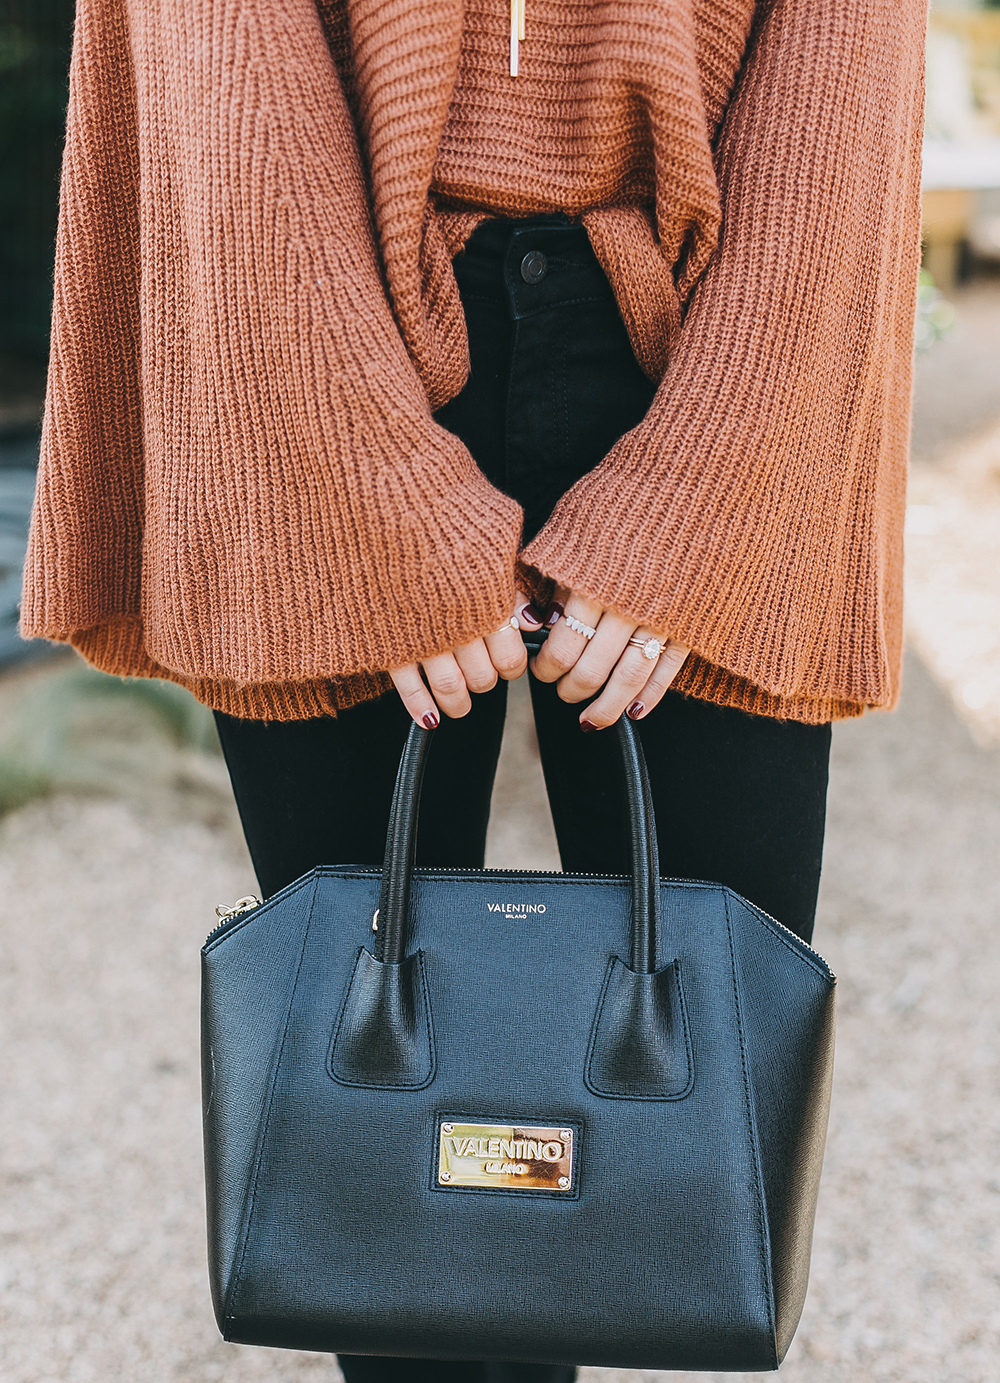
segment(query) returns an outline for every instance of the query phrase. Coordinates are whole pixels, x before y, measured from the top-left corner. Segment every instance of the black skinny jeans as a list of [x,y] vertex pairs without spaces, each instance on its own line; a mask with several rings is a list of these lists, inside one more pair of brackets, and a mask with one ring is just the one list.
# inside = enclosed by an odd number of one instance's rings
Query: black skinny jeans
[[[619,436],[642,420],[655,390],[635,361],[613,294],[582,229],[558,216],[516,222],[492,221],[480,226],[455,264],[469,331],[472,373],[463,391],[436,414],[439,422],[462,438],[489,479],[524,505],[526,541],[542,526],[561,494],[602,459]],[[714,880],[729,885],[807,940],[811,937],[822,856],[830,729],[759,717],[671,693],[637,726],[648,760],[658,826],[661,875]],[[393,780],[410,719],[394,693],[331,718],[275,723],[216,718],[250,852],[265,898],[319,863],[381,865]],[[553,686],[529,679],[541,756],[563,867],[568,871],[626,873],[630,865],[614,737],[580,732],[579,707],[561,702]],[[473,710],[462,720],[443,719],[429,759],[418,840],[418,864],[482,868],[492,787],[501,744],[507,688],[502,684],[473,700]],[[350,1383],[570,1383],[574,1369],[342,1356],[341,1367]]]

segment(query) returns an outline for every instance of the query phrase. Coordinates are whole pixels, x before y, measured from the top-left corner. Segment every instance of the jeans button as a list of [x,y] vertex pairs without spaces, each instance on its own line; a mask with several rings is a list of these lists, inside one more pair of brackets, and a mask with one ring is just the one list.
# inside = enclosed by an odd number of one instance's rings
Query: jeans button
[[547,257],[539,251],[529,251],[521,261],[520,272],[523,280],[530,285],[539,283],[546,275],[548,267]]

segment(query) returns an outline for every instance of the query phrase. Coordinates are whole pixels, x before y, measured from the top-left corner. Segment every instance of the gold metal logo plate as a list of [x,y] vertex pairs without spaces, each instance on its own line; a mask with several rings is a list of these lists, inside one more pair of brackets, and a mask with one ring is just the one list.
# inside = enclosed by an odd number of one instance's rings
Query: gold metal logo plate
[[452,1188],[470,1187],[484,1189],[549,1191],[557,1194],[571,1192],[573,1187],[574,1131],[569,1127],[515,1126],[441,1121],[439,1125],[438,1186]]

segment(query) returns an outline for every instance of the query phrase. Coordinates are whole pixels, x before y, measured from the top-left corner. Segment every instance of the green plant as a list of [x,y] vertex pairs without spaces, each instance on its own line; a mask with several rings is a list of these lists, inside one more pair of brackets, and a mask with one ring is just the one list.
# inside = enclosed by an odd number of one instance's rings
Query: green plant
[[15,708],[0,746],[0,813],[18,808],[30,800],[58,790],[125,791],[154,787],[176,776],[178,751],[193,750],[203,755],[219,752],[212,713],[178,685],[156,680],[114,678],[88,668],[73,668],[32,683]]
[[953,328],[957,317],[955,308],[937,289],[933,277],[927,269],[920,269],[916,321],[916,350],[921,351],[929,349],[936,341],[947,336]]

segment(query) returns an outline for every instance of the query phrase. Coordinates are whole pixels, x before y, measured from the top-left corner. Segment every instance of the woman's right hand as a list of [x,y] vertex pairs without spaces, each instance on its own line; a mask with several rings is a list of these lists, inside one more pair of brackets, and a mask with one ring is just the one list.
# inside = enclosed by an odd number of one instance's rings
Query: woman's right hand
[[535,632],[542,626],[542,617],[525,596],[519,592],[512,616],[496,631],[469,643],[423,660],[389,670],[389,676],[414,721],[430,729],[439,725],[441,712],[452,718],[464,717],[472,708],[470,693],[482,693],[492,689],[499,679],[513,680],[521,676],[527,668],[527,653],[520,636],[520,630]]

